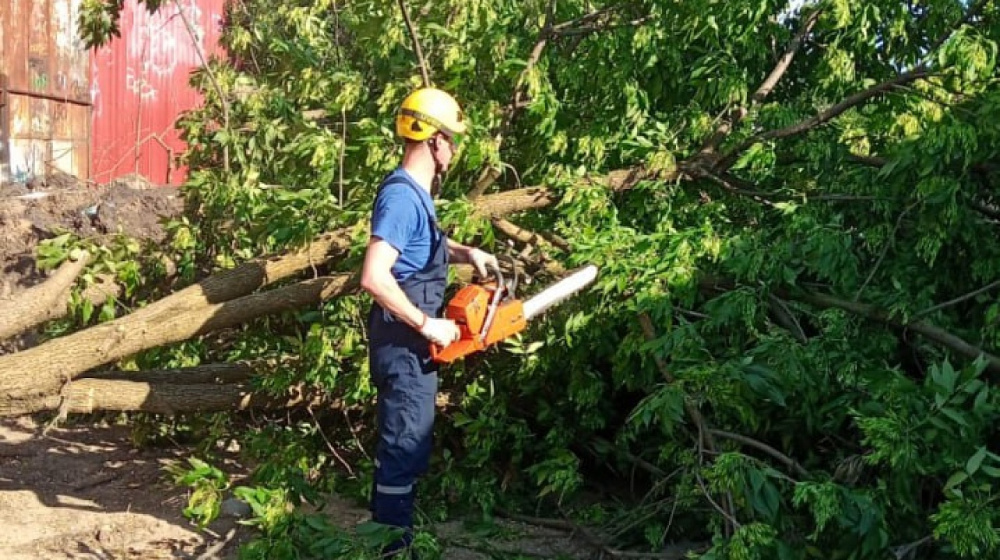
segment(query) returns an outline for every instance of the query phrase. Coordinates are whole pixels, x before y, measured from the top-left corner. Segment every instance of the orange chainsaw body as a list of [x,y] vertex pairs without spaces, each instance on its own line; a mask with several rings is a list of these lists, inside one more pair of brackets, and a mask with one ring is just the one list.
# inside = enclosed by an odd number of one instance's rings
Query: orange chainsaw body
[[524,330],[526,323],[521,300],[496,294],[496,290],[507,290],[500,284],[472,284],[462,287],[448,303],[444,311],[444,318],[455,321],[460,331],[460,339],[442,349],[435,344],[431,343],[431,358],[438,363],[450,363],[466,356],[482,350],[491,345]]

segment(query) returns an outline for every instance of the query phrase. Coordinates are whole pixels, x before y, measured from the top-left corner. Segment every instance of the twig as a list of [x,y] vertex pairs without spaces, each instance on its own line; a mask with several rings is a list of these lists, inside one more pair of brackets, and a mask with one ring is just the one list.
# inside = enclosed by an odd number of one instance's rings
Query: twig
[[330,451],[334,456],[347,470],[349,474],[353,477],[355,473],[350,465],[339,453],[326,435],[315,415],[311,407],[306,407],[307,410],[322,438]]
[[914,314],[911,318],[916,318],[924,316],[944,308],[952,306],[967,300],[1000,286],[1000,279],[978,289],[942,303],[930,307]]
[[773,208],[777,208],[776,203],[765,197],[771,194],[758,191],[751,191],[739,188],[729,182],[725,179],[715,174],[702,166],[692,171],[693,175],[707,178],[723,187],[725,189],[736,194],[750,198],[760,203]]
[[432,86],[430,80],[425,59],[423,55],[417,33],[405,5],[405,0],[397,0],[407,28],[411,38],[415,53],[417,57],[420,68],[424,86],[428,87]]
[[704,482],[700,475],[696,471],[694,474],[699,486],[702,490],[706,498],[709,502],[737,531],[742,525],[733,517],[721,506],[713,499]]
[[934,540],[932,535],[928,535],[918,540],[907,544],[894,547],[893,552],[897,560],[904,560],[919,547]]
[[[699,409],[686,399],[684,405],[688,414],[704,438],[707,447],[714,449],[714,441],[710,433],[706,428],[706,422]],[[651,320],[647,313],[639,313],[639,322],[647,341],[651,341],[656,340],[657,336]],[[673,384],[675,379],[670,371],[662,357],[654,353],[653,356],[655,364],[668,384]]]
[[352,435],[354,443],[359,451],[368,459],[371,459],[364,447],[359,438],[357,429],[354,426],[350,419],[349,413],[347,409],[343,407],[342,412],[347,426]]
[[196,560],[214,560],[220,557],[219,554],[235,537],[236,533],[236,528],[234,527],[228,531],[223,539],[206,548],[204,552],[199,555]]
[[902,224],[903,218],[920,202],[914,202],[901,212],[896,221],[893,229],[875,264],[863,283],[859,288],[855,294],[853,300],[857,301],[880,267],[886,256],[889,250],[895,243],[895,237]]
[[624,3],[617,3],[591,12],[573,20],[563,22],[552,27],[552,33],[555,35],[562,35],[567,33],[574,29],[580,28],[597,22],[602,18],[611,14],[615,11],[627,5]]
[[779,322],[794,335],[799,342],[805,344],[808,339],[801,325],[789,308],[785,301],[772,294],[768,294],[769,306],[774,314],[777,316]]
[[557,33],[556,37],[560,38],[567,37],[574,37],[578,38],[592,33],[627,27],[636,27],[654,19],[653,16],[645,16],[635,19],[617,23],[605,23],[601,25],[596,24],[577,27],[564,30]]
[[766,453],[794,471],[798,475],[804,477],[809,475],[808,471],[801,466],[798,462],[769,445],[765,443],[743,435],[716,429],[709,430],[713,435],[732,440],[757,449]]
[[[173,0],[180,16],[188,32],[197,55],[215,91],[219,98],[223,114],[223,126],[228,131],[230,127],[230,122],[229,105],[223,94],[223,92],[213,70],[208,64],[195,30],[179,0]],[[230,169],[229,153],[228,144],[223,144],[223,164],[225,172],[229,173]]]
[[969,201],[972,209],[989,219],[996,220],[1000,220],[1000,208],[998,208],[981,200],[973,199]]
[[610,547],[581,526],[566,519],[554,519],[530,516],[499,510],[496,513],[502,517],[536,526],[580,535],[586,542],[602,553],[615,558],[640,558],[666,560],[680,560],[686,557],[688,551],[673,551],[661,553],[644,553],[619,550]]

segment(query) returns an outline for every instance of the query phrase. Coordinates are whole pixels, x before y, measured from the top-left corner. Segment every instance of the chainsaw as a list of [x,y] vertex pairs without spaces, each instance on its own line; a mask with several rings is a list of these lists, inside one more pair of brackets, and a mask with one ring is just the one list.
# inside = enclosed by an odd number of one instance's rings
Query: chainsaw
[[445,348],[431,342],[431,358],[437,363],[450,363],[486,348],[524,330],[528,321],[581,290],[595,280],[598,268],[592,264],[576,271],[526,300],[518,299],[515,295],[517,276],[505,282],[502,271],[491,267],[495,279],[467,285],[461,288],[447,304],[444,313],[444,318],[453,320],[459,328],[460,338]]

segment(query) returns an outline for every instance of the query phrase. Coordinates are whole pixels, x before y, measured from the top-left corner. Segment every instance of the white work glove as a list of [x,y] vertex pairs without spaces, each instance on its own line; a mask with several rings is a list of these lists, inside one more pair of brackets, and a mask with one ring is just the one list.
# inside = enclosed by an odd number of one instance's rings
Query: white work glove
[[443,319],[427,317],[424,322],[419,331],[425,338],[443,348],[448,346],[460,338],[460,332],[458,327],[455,322],[449,319]]
[[496,270],[499,269],[499,263],[495,256],[480,249],[474,248],[469,251],[469,261],[476,269],[481,278],[488,278],[490,269]]

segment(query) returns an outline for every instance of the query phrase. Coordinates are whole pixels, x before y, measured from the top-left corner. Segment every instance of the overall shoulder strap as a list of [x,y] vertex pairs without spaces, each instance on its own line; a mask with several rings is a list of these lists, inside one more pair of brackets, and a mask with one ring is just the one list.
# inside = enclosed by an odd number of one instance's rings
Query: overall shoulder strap
[[379,188],[378,193],[381,193],[382,190],[393,185],[404,185],[412,190],[417,197],[426,213],[431,224],[436,228],[438,228],[438,224],[435,213],[432,208],[429,208],[426,200],[419,188],[411,182],[400,178],[396,177],[386,180]]

